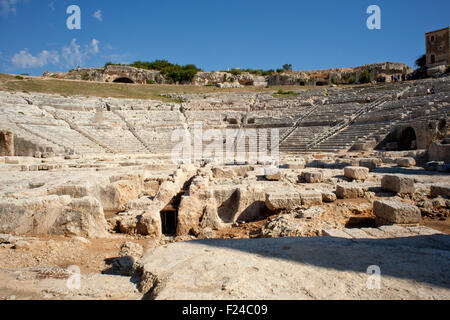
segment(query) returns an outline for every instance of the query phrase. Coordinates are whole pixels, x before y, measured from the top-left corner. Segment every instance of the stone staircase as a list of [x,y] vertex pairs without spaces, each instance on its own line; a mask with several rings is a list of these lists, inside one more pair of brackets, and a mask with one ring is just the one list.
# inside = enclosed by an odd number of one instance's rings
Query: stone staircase
[[52,110],[49,108],[40,107],[43,111],[47,112],[52,115],[55,119],[56,120],[61,120],[67,123],[71,129],[77,132],[84,137],[91,141],[95,144],[99,146],[109,153],[115,153],[114,150],[113,150],[106,145],[99,141],[95,138],[82,129],[77,125],[63,116],[58,114],[56,110]]
[[280,139],[279,145],[280,145],[291,136],[294,132],[294,131],[298,129],[305,119],[315,112],[318,108],[318,106],[313,104],[309,111],[296,120],[293,126],[288,130],[283,135]]
[[49,138],[44,136],[37,132],[39,132],[40,131],[35,131],[17,122],[16,123],[17,127],[18,127],[30,134],[38,137],[41,139],[51,143],[52,144],[59,146],[61,151],[62,151],[63,149],[66,154],[68,152],[73,154],[75,152],[74,149],[59,142],[52,138]]
[[[363,106],[357,110],[354,114],[351,115],[349,119],[345,119],[329,129],[319,135],[314,137],[311,142],[306,145],[306,150],[308,151],[312,150],[321,151],[320,145],[327,140],[340,133],[345,130],[352,124],[361,116],[371,111],[376,108],[378,108],[392,98],[385,96],[380,98],[374,102],[366,106]],[[348,140],[350,144],[355,141]],[[350,136],[347,137],[350,138]]]
[[113,108],[113,111],[126,125],[128,129],[131,133],[140,143],[146,151],[151,153],[152,151],[150,147],[145,141],[138,133],[136,129],[132,124],[128,122],[124,116],[115,110]]
[[282,144],[279,145],[279,151],[286,153],[299,153],[306,152],[307,145],[311,140],[312,136],[320,134],[324,130],[325,126],[306,126],[308,127],[302,126],[304,127],[298,127],[288,138],[284,140]]
[[390,127],[389,123],[372,123],[370,124],[364,123],[360,124],[354,124],[350,125],[340,132],[319,144],[312,147],[308,150],[315,151],[332,152],[347,151],[357,142],[363,141],[367,141],[371,137],[377,135],[382,134],[382,132],[389,132]]

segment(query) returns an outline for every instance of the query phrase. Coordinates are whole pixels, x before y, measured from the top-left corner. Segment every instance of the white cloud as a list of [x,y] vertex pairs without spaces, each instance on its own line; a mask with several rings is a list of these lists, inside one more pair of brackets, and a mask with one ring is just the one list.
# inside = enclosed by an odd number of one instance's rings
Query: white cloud
[[76,42],[76,38],[73,38],[69,46],[66,46],[62,48],[61,55],[65,62],[66,62],[67,66],[81,66],[83,62],[85,54],[79,49],[81,48]]
[[83,48],[76,43],[76,38],[74,38],[69,46],[62,47],[61,56],[64,60],[66,62],[66,66],[69,67],[82,66],[85,61],[89,59],[91,54],[94,55],[99,53],[99,43],[100,43],[97,39],[93,39],[89,45],[85,45]]
[[10,14],[15,14],[17,11],[16,6],[17,0],[0,0],[0,16],[5,17],[6,17]]
[[90,51],[94,54],[95,54],[99,52],[99,41],[97,39],[93,39],[91,43],[91,49]]
[[60,52],[54,50],[52,51],[44,50],[34,57],[27,48],[13,55],[11,59],[12,69],[21,69],[42,67],[49,64],[64,66],[69,68],[83,65],[86,60],[89,60],[93,54],[94,55],[100,52],[99,44],[100,42],[96,39],[92,39],[89,45],[80,46],[77,42],[76,38],[73,38],[69,45],[62,48]]
[[23,68],[21,69],[30,68],[42,67],[48,63],[53,64],[59,63],[59,54],[55,51],[51,51],[44,50],[36,56],[29,53],[28,49],[24,49],[14,55],[11,60],[12,64],[14,68]]
[[97,12],[96,10],[93,16],[94,18],[101,22],[103,21],[102,15],[102,11],[101,10],[97,10]]

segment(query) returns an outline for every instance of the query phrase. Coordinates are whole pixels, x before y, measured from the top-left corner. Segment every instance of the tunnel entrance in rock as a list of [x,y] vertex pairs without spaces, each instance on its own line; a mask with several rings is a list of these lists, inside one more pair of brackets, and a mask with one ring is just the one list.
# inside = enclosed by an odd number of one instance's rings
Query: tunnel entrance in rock
[[120,77],[122,78],[118,78],[113,81],[115,83],[129,83],[133,84],[134,82],[134,81],[126,77]]
[[160,211],[161,220],[162,228],[162,233],[167,236],[175,236],[177,231],[178,221],[178,214],[181,201],[183,196],[190,187],[194,178],[194,176],[184,183],[182,188],[177,195],[172,198],[171,200],[162,211]]
[[[232,223],[236,222],[245,223],[253,222],[262,220],[266,218],[272,214],[265,204],[265,202],[256,200],[254,201],[246,201],[245,196],[246,195],[242,196],[239,189],[232,193],[232,194],[226,201],[222,203],[218,209],[218,215],[221,220],[225,223]],[[242,203],[245,203],[245,207],[243,207]]]
[[412,127],[407,127],[402,133],[400,137],[399,146],[399,151],[417,150],[417,137],[415,131]]
[[446,129],[447,123],[446,119],[440,119],[438,125],[438,129],[441,133],[442,132]]
[[165,211],[161,211],[162,233],[165,235],[169,236],[173,236],[176,234],[177,222],[177,211],[175,210],[163,210]]

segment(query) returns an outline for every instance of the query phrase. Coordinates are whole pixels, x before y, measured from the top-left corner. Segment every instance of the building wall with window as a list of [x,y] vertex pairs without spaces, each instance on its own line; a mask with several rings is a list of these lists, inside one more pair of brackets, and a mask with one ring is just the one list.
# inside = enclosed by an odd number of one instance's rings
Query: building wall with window
[[427,67],[434,67],[442,65],[450,65],[450,27],[442,29],[426,33],[426,47]]

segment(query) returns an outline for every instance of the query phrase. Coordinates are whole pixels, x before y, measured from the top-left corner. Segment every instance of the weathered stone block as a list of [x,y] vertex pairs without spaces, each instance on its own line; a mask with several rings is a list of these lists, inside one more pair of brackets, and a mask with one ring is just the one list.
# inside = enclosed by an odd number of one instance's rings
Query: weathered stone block
[[81,185],[70,184],[66,184],[64,185],[60,185],[53,191],[50,192],[60,196],[64,195],[68,195],[72,197],[73,198],[81,198],[89,196],[89,188],[88,184]]
[[146,210],[139,216],[139,220],[136,225],[137,233],[143,235],[149,236],[157,239],[162,236],[162,225],[160,212],[156,210]]
[[299,195],[301,199],[303,207],[304,206],[321,205],[322,203],[322,193],[314,190],[304,190],[306,191],[301,191],[300,190]]
[[87,237],[101,238],[102,237],[108,237],[107,228],[107,224],[102,207],[98,200],[92,197],[86,197],[78,199],[74,199],[64,208],[63,212],[59,215],[49,233],[60,235],[75,235]]
[[343,230],[346,233],[354,239],[373,239],[374,237],[368,234],[364,231],[360,229],[355,228],[353,229],[347,228]]
[[402,176],[396,175],[385,175],[382,179],[381,184],[382,190],[398,193],[411,194],[415,192],[414,180],[413,179]]
[[431,188],[431,196],[434,197],[443,196],[450,197],[450,185],[432,185]]
[[313,171],[309,171],[307,172],[303,172],[302,174],[302,178],[308,183],[321,183],[323,180],[323,173],[321,172]]
[[325,229],[322,231],[322,235],[331,237],[340,238],[350,239],[352,238],[350,235],[343,231],[338,229]]
[[235,172],[232,170],[228,168],[213,168],[212,171],[214,178],[229,179],[236,177]]
[[344,168],[344,176],[350,179],[365,181],[369,176],[369,169],[365,167],[348,167]]
[[337,184],[336,194],[339,199],[349,199],[362,198],[364,195],[364,189],[360,187],[354,185],[348,184],[339,184],[338,186]]
[[414,158],[408,157],[404,157],[406,158],[400,158],[396,160],[397,165],[400,167],[406,167],[406,168],[415,166],[416,164],[416,162]]
[[201,220],[200,225],[203,229],[210,228],[214,230],[219,230],[222,224],[220,218],[218,214],[218,207],[215,198],[211,198],[206,201],[206,205]]
[[268,209],[272,211],[283,210],[289,210],[302,205],[302,200],[298,193],[293,192],[289,193],[283,193],[266,193],[266,201],[265,203]]
[[377,225],[405,224],[419,224],[421,220],[421,214],[420,210],[416,206],[409,204],[397,201],[391,200],[384,200],[380,201],[374,201],[374,213],[376,217],[376,221]]
[[270,181],[280,181],[281,179],[281,173],[279,169],[277,168],[266,168],[264,172],[265,174],[265,178]]
[[322,192],[322,201],[326,203],[328,203],[335,202],[337,199],[337,197],[335,193],[331,192]]
[[60,197],[53,195],[52,196],[40,197],[29,199],[8,199],[0,201],[0,233],[19,235],[34,234],[48,234],[54,223],[65,207],[71,200],[69,196]]
[[369,169],[371,171],[381,166],[382,165],[382,161],[383,160],[374,158],[375,159],[364,159],[360,161],[359,166],[361,167],[365,167]]

